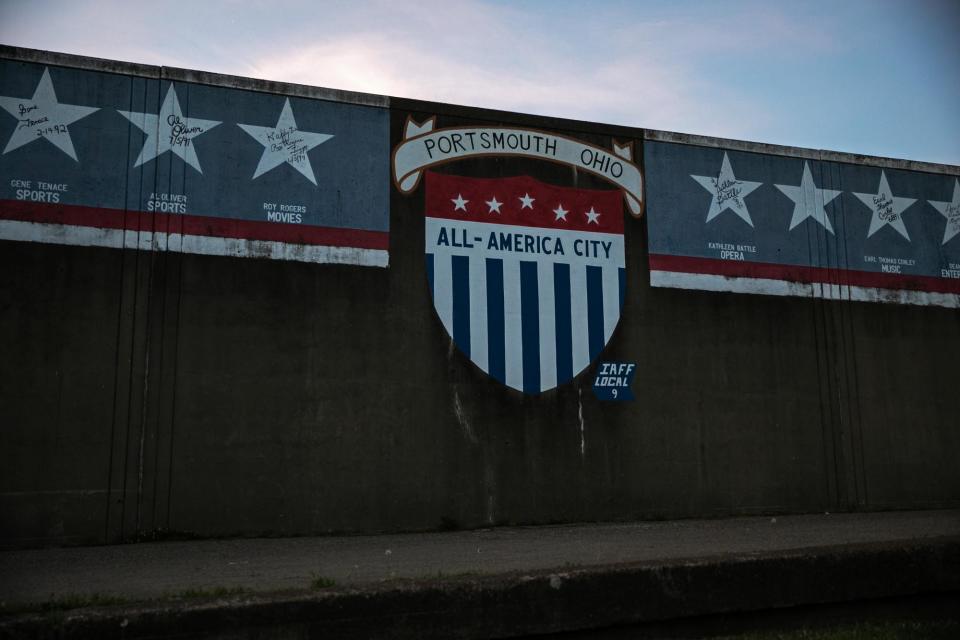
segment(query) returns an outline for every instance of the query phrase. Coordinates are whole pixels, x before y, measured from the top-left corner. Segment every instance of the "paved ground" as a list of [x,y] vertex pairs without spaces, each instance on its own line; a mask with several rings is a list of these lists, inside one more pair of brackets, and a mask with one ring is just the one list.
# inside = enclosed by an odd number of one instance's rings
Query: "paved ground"
[[801,550],[834,545],[879,542],[917,541],[960,534],[960,510],[937,511],[815,515],[611,524],[501,528],[474,531],[370,536],[220,540],[150,543],[110,546],[0,552],[0,600],[6,604],[44,601],[69,596],[100,594],[142,599],[199,588],[240,587],[260,591],[307,588],[313,576],[332,578],[338,586],[362,586],[394,578],[433,578],[468,573],[487,574],[684,559],[700,559],[736,554]]

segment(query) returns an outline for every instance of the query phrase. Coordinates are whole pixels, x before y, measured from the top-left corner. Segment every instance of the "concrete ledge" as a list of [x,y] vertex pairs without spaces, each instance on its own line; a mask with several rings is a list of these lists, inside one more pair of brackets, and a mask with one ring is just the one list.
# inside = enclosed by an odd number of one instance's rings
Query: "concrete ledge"
[[123,74],[308,98],[326,100],[405,111],[419,111],[463,118],[476,122],[507,122],[527,126],[560,129],[588,134],[607,135],[624,139],[637,139],[722,148],[740,151],[915,171],[960,176],[960,166],[818,149],[805,148],[601,123],[508,111],[341,90],[194,70],[119,61],[0,44],[0,58]]
[[644,140],[720,148],[739,151],[800,158],[804,159],[835,162],[923,172],[938,174],[960,176],[960,166],[920,161],[884,157],[828,150],[788,146],[666,131],[647,129],[644,133]]
[[269,80],[163,66],[160,75],[160,79],[253,91],[354,104],[384,108],[389,108],[391,99],[387,96]]
[[68,613],[19,615],[0,622],[0,636],[15,638],[142,638],[173,634],[206,637],[254,638],[268,632],[271,638],[318,637],[329,635],[352,638],[485,638],[597,628],[620,624],[652,622],[712,614],[756,611],[804,605],[834,603],[960,590],[960,535],[919,541],[839,546],[771,553],[758,553],[546,571],[444,579],[392,581],[361,588],[275,593],[179,604],[148,604],[74,610]]
[[120,61],[73,54],[5,45],[0,44],[0,58],[23,62],[60,66],[125,75],[130,75],[150,77],[159,77],[161,67],[147,64]]

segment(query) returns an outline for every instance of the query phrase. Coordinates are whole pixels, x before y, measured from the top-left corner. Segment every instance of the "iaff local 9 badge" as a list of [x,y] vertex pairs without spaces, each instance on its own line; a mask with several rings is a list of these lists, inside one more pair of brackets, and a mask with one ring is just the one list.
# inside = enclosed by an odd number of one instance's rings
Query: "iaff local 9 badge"
[[623,401],[634,400],[634,396],[630,388],[636,373],[636,363],[600,362],[593,386],[594,395],[600,400],[613,401]]

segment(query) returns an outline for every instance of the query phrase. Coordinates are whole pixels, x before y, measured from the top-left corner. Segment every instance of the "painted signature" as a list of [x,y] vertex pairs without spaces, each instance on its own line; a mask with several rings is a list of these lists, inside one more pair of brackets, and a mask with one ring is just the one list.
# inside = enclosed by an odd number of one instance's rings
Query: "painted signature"
[[723,205],[724,203],[732,200],[734,205],[739,209],[743,209],[743,203],[741,198],[742,188],[737,185],[742,185],[742,181],[727,179],[721,182],[716,178],[712,180],[716,195],[718,205]]

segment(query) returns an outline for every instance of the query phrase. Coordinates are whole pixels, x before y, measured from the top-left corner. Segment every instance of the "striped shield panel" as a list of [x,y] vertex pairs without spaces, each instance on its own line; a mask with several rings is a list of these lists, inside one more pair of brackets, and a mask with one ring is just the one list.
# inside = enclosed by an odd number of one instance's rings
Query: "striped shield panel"
[[601,353],[617,325],[624,299],[625,277],[622,196],[619,190],[593,190],[551,186],[527,176],[504,178],[472,178],[426,172],[425,245],[428,277],[435,309],[456,346],[481,369],[505,385],[528,394],[539,394],[572,380]]

